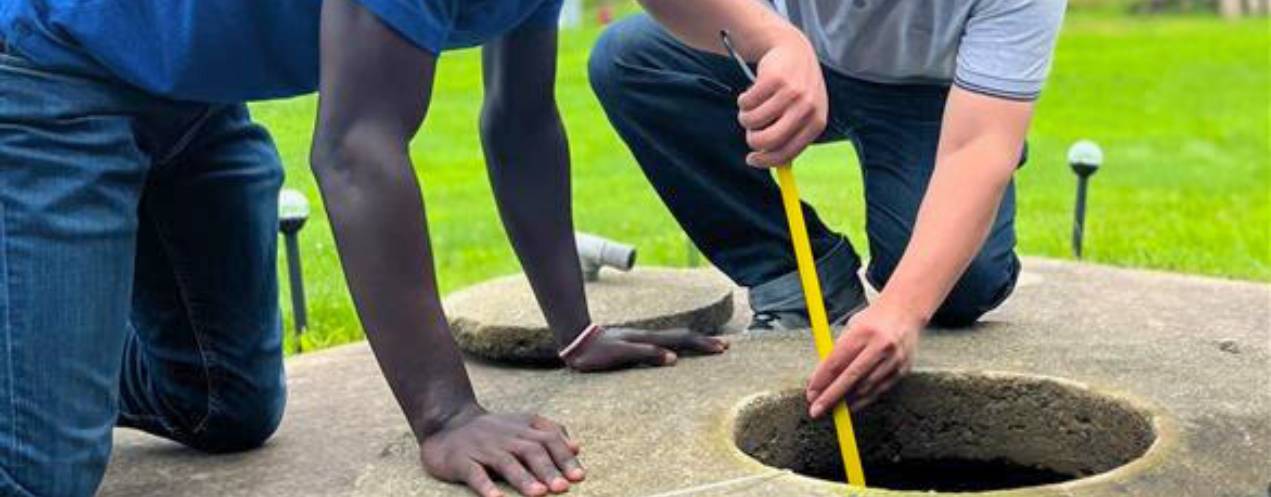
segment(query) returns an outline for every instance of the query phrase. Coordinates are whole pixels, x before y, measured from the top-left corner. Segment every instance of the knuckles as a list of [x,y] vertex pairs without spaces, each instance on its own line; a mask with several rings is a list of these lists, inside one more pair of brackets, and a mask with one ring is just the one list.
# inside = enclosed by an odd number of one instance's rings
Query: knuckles
[[814,112],[811,119],[811,123],[814,128],[818,133],[823,130],[824,130],[828,123],[827,118],[824,114],[818,112]]
[[508,452],[524,457],[528,457],[537,454],[542,447],[538,444],[521,440],[516,440],[509,443],[506,449]]
[[898,355],[901,348],[899,343],[894,337],[881,337],[878,342],[880,349],[885,355],[894,357]]
[[[493,462],[494,466],[501,468],[511,467],[520,465],[519,460],[510,453],[501,450],[498,454],[491,454],[490,458]],[[505,474],[505,478],[509,476]]]
[[764,140],[760,134],[755,132],[748,132],[746,135],[746,140],[749,147],[753,150],[767,150],[767,140]]
[[793,105],[799,108],[808,109],[816,107],[809,92],[800,90],[792,90],[793,94]]

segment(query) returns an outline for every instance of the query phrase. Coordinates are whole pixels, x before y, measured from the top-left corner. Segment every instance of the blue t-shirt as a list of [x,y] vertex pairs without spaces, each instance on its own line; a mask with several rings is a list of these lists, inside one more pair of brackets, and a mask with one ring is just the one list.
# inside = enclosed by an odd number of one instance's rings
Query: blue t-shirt
[[[237,102],[298,95],[315,91],[318,81],[318,38],[321,0],[0,0],[0,35],[14,51],[51,70],[117,78],[153,94],[176,99],[209,102]],[[479,45],[521,26],[550,26],[555,24],[563,0],[355,0],[412,43],[435,54],[445,50]]]

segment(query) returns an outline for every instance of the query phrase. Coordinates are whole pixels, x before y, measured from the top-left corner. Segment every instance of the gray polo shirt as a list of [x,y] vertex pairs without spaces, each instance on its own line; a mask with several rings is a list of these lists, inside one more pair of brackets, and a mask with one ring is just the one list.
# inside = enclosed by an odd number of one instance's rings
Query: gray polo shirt
[[805,33],[825,64],[848,76],[880,83],[916,83],[955,84],[970,91],[1019,100],[1037,99],[1049,71],[1056,38],[1064,15],[1067,0],[773,0],[776,9]]

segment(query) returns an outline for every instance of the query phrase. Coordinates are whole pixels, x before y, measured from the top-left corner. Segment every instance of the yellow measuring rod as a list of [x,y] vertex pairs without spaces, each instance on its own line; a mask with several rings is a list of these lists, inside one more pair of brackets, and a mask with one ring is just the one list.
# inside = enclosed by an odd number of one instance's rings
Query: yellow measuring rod
[[[833,341],[824,304],[796,184],[791,166],[787,164],[776,168],[776,174],[795,254],[805,296],[816,350],[820,361],[826,360],[833,348]],[[866,485],[850,415],[845,402],[841,401],[833,409],[832,414],[848,484],[864,488]],[[744,59],[738,54],[726,30],[721,30],[720,35],[722,44],[726,51],[738,65],[740,70],[751,83],[755,82],[755,75]]]
[[[802,211],[799,194],[792,169],[788,164],[776,168],[776,174],[804,292],[815,346],[820,361],[826,360],[834,345],[824,304],[818,276]],[[844,401],[840,401],[833,409],[832,414],[848,484],[862,487],[866,485],[850,414]]]

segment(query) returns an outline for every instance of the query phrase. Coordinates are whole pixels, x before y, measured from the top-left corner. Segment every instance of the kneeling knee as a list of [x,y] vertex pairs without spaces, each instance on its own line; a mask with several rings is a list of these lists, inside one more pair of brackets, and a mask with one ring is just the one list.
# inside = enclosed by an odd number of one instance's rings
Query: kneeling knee
[[989,264],[976,260],[958,282],[945,301],[933,316],[932,324],[943,327],[964,327],[972,325],[985,314],[1001,305],[1012,294],[1019,272],[1018,262],[1013,260],[1010,265]]
[[588,60],[588,71],[589,81],[595,94],[602,103],[606,103],[622,93],[619,89],[620,83],[618,60],[625,48],[622,38],[623,22],[621,21],[605,30],[594,44]]
[[200,450],[213,453],[227,453],[245,451],[260,447],[275,433],[281,422],[285,404],[285,388],[279,388],[276,392],[264,393],[247,397],[229,404],[217,406],[203,427],[190,441],[190,445]]
[[649,69],[658,63],[660,50],[658,38],[660,28],[656,23],[644,16],[630,16],[609,26],[596,41],[589,56],[588,67],[589,81],[596,96],[608,110],[613,102],[628,93],[635,80],[635,74],[641,71],[632,72],[632,68]]
[[961,303],[953,303],[946,301],[932,317],[931,324],[938,327],[949,328],[962,328],[971,326],[978,321],[980,317],[992,309],[993,305],[981,305]]

